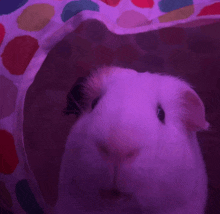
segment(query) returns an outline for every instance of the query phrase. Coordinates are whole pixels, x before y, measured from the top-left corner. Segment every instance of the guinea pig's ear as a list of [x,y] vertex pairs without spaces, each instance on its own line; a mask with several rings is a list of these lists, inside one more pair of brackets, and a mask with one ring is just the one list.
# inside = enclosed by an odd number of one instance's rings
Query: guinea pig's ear
[[209,127],[209,123],[206,121],[205,116],[205,109],[204,105],[202,101],[195,91],[190,88],[186,88],[181,91],[181,96],[180,96],[182,108],[183,108],[185,113],[181,118],[188,131],[194,131],[207,130]]
[[63,111],[64,114],[66,115],[73,114],[77,116],[79,116],[82,112],[82,111],[85,107],[84,99],[83,98],[84,96],[83,91],[84,83],[86,82],[86,78],[84,77],[79,77],[67,95],[67,106]]
[[64,115],[75,114],[77,117],[81,115],[85,112],[93,109],[97,104],[104,91],[103,83],[103,79],[108,73],[110,69],[106,67],[101,68],[93,71],[86,77],[79,77],[69,92],[67,96],[67,106],[63,111]]

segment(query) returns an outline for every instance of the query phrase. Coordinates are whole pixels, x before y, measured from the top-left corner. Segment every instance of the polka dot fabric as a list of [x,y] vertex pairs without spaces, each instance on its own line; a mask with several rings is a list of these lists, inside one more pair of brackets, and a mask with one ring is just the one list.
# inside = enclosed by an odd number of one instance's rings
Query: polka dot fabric
[[[204,1],[196,0],[102,0],[77,0],[73,1],[67,0],[19,0],[15,1],[1,0],[0,3],[0,213],[31,214],[49,213],[50,209],[40,192],[36,179],[28,164],[27,157],[24,147],[22,126],[24,102],[27,90],[33,82],[36,75],[50,50],[69,33],[77,28],[84,21],[88,19],[96,19],[102,22],[112,33],[121,34],[134,34],[142,32],[153,31],[148,34],[150,43],[139,34],[136,37],[136,42],[142,50],[156,50],[160,40],[168,45],[179,45],[184,41],[186,36],[184,30],[180,28],[174,28],[166,29],[168,27],[190,23],[189,25],[198,25],[198,20],[205,25],[207,20],[217,19],[220,18],[220,2],[211,0]],[[78,57],[76,61],[79,66],[88,68],[90,62],[102,61],[109,65],[113,60],[113,56],[117,57],[122,63],[129,64],[135,62],[138,54],[135,49],[130,51],[133,47],[127,44],[117,49],[116,54],[107,47],[101,44],[104,39],[103,30],[98,28],[93,27],[89,28],[87,34],[91,41],[87,40],[79,39],[78,43],[90,50],[96,42],[97,47],[94,52],[84,61],[83,53]],[[200,47],[209,46],[210,53],[216,50],[204,39],[197,41],[198,44],[187,42],[194,53],[201,53],[208,50]],[[164,60],[150,53],[142,56],[144,62],[159,66],[163,66]],[[68,59],[71,52],[70,46],[64,42],[60,48],[60,52],[63,58]],[[172,63],[177,67],[190,66],[183,63],[178,63],[178,54],[174,51],[170,55],[170,63]],[[153,30],[160,29],[159,37],[154,35]],[[182,55],[187,59],[189,58],[187,53]],[[216,29],[211,29],[208,33]],[[76,52],[80,51],[76,48]]]

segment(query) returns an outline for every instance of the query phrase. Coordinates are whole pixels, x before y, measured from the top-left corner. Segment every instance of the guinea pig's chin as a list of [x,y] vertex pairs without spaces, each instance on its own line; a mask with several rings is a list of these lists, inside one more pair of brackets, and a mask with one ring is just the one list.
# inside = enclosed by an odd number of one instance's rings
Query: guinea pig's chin
[[91,213],[96,212],[101,210],[108,214],[113,213],[117,214],[122,213],[133,214],[138,212],[134,212],[134,211],[141,210],[141,207],[134,195],[128,193],[120,192],[120,191],[113,188],[109,189],[110,188],[100,188],[93,191],[95,192],[80,192],[76,189],[75,188],[68,192],[72,197],[74,201],[74,204],[76,204],[81,207],[89,213]]

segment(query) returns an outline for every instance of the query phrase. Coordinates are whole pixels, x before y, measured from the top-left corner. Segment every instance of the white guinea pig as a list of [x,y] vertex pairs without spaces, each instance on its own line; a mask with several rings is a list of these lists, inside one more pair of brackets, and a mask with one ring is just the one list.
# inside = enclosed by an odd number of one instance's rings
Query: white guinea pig
[[60,171],[58,200],[54,210],[56,214],[170,214],[204,214],[207,197],[207,178],[205,166],[196,135],[197,131],[208,129],[209,124],[205,119],[205,111],[203,103],[190,85],[179,78],[158,74],[153,74],[148,72],[142,73],[129,69],[114,67],[103,67],[94,72],[71,91],[68,97],[69,103],[72,98],[72,108],[66,109],[66,113],[75,113],[80,117],[72,128],[68,137]]

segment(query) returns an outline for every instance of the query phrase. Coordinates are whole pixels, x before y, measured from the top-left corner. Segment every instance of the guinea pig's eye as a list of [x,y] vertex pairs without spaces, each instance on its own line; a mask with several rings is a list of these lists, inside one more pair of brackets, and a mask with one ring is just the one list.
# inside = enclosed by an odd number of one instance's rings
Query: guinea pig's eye
[[165,121],[165,113],[161,106],[159,105],[157,108],[157,116],[159,120],[163,123],[165,123],[164,119]]
[[101,97],[98,97],[93,100],[91,105],[92,109],[94,109],[98,102],[100,98]]

